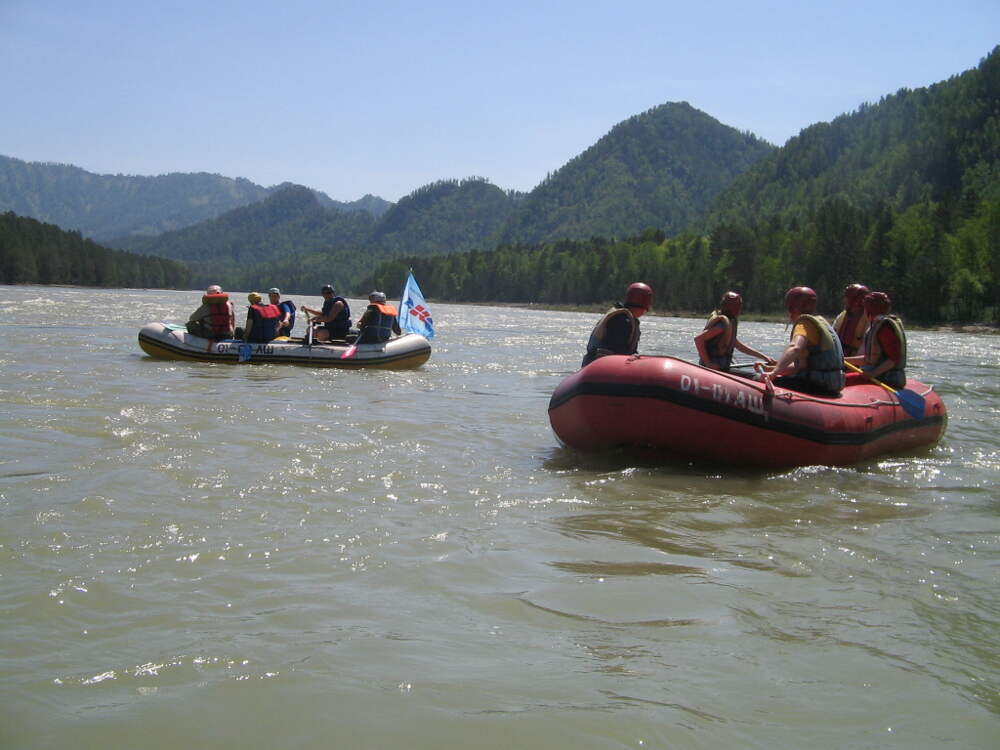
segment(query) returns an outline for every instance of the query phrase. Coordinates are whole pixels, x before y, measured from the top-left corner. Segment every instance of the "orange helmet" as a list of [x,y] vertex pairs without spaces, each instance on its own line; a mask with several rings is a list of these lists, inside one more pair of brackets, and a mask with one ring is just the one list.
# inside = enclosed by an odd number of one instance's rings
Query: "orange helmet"
[[624,303],[625,307],[637,307],[645,309],[649,309],[652,305],[652,298],[653,294],[651,288],[646,284],[641,282],[637,282],[630,285],[626,292]]
[[866,314],[870,317],[887,314],[891,308],[891,299],[885,292],[870,292],[865,295],[863,302]]
[[815,311],[817,302],[817,296],[814,290],[808,287],[802,286],[790,288],[786,293],[785,298],[785,306],[789,313],[811,313]]
[[739,293],[732,291],[727,291],[721,298],[719,304],[719,310],[724,314],[731,317],[738,317],[742,311],[743,303],[743,299]]

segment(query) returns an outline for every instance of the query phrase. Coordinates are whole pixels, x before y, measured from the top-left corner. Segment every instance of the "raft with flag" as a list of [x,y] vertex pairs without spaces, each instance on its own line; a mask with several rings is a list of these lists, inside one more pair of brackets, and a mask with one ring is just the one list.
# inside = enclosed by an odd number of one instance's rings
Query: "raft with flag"
[[815,465],[850,465],[883,455],[908,452],[935,444],[946,430],[947,417],[944,403],[930,387],[911,378],[899,393],[869,382],[851,381],[838,396],[818,396],[764,384],[743,377],[706,368],[674,357],[613,355],[600,358],[567,378],[553,391],[548,412],[552,429],[563,444],[585,452],[624,448],[730,464],[769,468]]
[[180,325],[158,322],[149,323],[139,331],[138,340],[140,348],[149,355],[158,359],[204,361],[230,364],[247,363],[274,363],[350,369],[410,369],[422,366],[431,356],[430,340],[434,335],[434,324],[429,308],[410,269],[400,301],[400,326],[403,335],[378,343],[366,343],[342,341],[317,342],[307,339],[280,337],[264,343],[252,343],[234,339],[212,340],[193,335]]
[[353,346],[345,342],[309,343],[300,339],[281,337],[265,343],[249,343],[238,340],[209,340],[188,333],[184,326],[159,322],[146,324],[138,333],[139,347],[150,356],[160,359],[214,362],[229,364],[248,363],[253,364],[274,363],[350,369],[407,369],[419,367],[429,360],[432,348],[426,338],[418,334],[407,333],[383,343],[373,344],[358,344],[350,357],[343,357]]

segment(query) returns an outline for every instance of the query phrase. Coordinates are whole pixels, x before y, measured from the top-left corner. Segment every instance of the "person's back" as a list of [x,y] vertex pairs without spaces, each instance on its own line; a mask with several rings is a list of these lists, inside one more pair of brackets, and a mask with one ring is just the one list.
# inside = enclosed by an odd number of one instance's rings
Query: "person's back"
[[211,285],[202,297],[202,304],[190,316],[187,325],[188,332],[194,335],[214,340],[232,338],[234,334],[234,307],[227,294],[217,285]]
[[794,287],[786,293],[785,302],[793,327],[788,345],[770,374],[774,383],[789,388],[828,395],[837,395],[842,391],[845,383],[843,353],[839,339],[828,322],[815,313],[817,302],[816,292],[807,287]]
[[389,340],[393,333],[401,334],[397,310],[387,303],[385,294],[381,292],[372,292],[369,296],[369,305],[358,324],[359,332],[358,343],[381,343]]
[[261,296],[254,291],[248,295],[249,304],[244,339],[249,342],[258,343],[266,343],[277,337],[277,330],[281,315],[279,308],[272,304],[263,304]]
[[581,364],[584,367],[600,357],[612,354],[633,354],[637,352],[640,335],[639,319],[652,305],[652,291],[646,284],[638,282],[631,284],[626,293],[624,302],[615,304],[602,318],[593,329],[589,338],[586,352]]

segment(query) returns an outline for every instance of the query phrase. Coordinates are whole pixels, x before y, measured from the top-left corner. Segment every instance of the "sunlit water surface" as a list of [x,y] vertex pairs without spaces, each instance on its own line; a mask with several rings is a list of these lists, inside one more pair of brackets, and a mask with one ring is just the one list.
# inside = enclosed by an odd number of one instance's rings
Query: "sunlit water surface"
[[[435,304],[436,336],[431,362],[415,372],[324,371],[288,366],[234,366],[156,361],[141,354],[135,334],[146,321],[182,321],[199,302],[197,293],[5,287],[0,305],[0,745],[4,748],[442,748],[811,748],[815,747],[996,748],[1000,734],[1000,524],[998,520],[1000,341],[993,335],[911,332],[911,373],[942,392],[951,416],[945,439],[933,450],[849,468],[812,467],[770,474],[688,464],[646,465],[625,457],[582,457],[559,447],[547,423],[547,401],[556,384],[577,367],[595,315]],[[691,356],[699,320],[645,317],[641,351]],[[776,354],[787,332],[781,325],[744,323],[740,334],[749,344]]]

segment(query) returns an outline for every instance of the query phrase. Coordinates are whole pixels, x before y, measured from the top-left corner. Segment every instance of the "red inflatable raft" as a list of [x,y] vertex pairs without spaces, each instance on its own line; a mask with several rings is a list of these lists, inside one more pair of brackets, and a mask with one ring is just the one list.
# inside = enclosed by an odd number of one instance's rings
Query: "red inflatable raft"
[[776,387],[771,390],[750,379],[715,371],[669,356],[605,356],[566,378],[552,394],[548,414],[554,431],[563,444],[579,450],[592,451],[628,447],[740,465],[779,467],[810,465],[848,465],[885,454],[904,452],[936,443],[945,430],[947,419],[944,404],[932,388],[912,379],[906,383],[913,397],[925,406],[919,419],[907,414],[894,394],[871,383],[850,384],[836,397],[817,396]]

